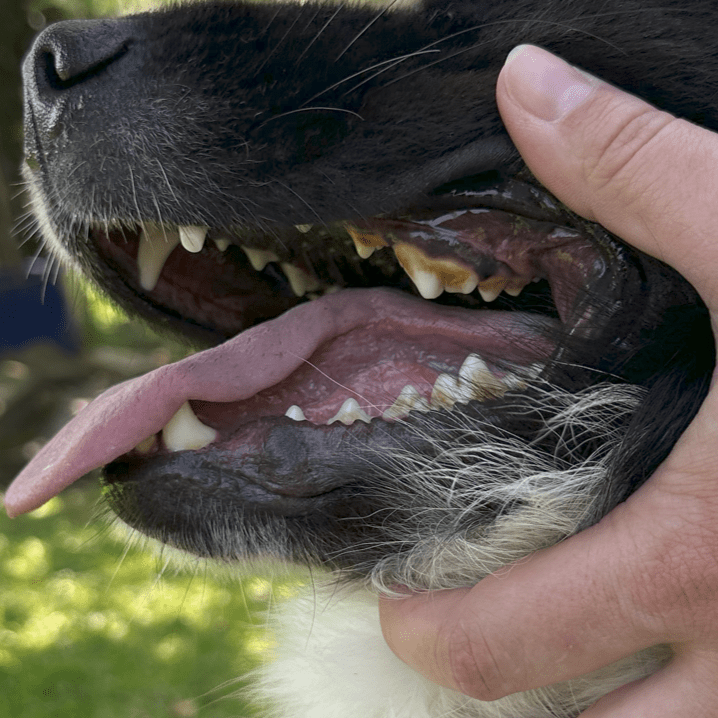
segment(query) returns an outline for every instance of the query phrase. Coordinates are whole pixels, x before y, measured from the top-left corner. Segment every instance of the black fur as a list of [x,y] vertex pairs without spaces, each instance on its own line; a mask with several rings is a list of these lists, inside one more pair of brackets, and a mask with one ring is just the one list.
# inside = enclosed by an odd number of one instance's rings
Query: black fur
[[[162,540],[200,554],[230,558],[263,551],[266,541],[291,558],[326,563],[366,576],[380,560],[415,548],[408,537],[427,531],[426,498],[408,491],[396,457],[410,455],[418,465],[441,467],[448,447],[472,446],[479,428],[487,437],[515,436],[561,470],[596,454],[607,434],[586,432],[567,442],[544,429],[557,410],[544,403],[547,386],[578,394],[603,382],[643,387],[639,406],[630,414],[604,417],[619,433],[598,512],[606,512],[648,478],[692,418],[706,392],[714,359],[708,314],[692,289],[669,268],[631,249],[557,205],[549,209],[504,131],[494,101],[495,80],[507,52],[520,41],[538,44],[676,114],[718,130],[715,2],[575,1],[516,0],[509,2],[435,0],[409,11],[308,4],[205,4],[115,20],[61,23],[41,34],[26,60],[26,173],[46,235],[58,254],[68,256],[128,309],[202,344],[214,344],[299,303],[271,266],[258,279],[236,247],[228,250],[236,265],[213,281],[219,305],[242,300],[242,311],[222,311],[141,289],[117,247],[136,245],[139,225],[145,222],[240,229],[248,244],[307,260],[322,281],[365,288],[385,284],[414,291],[395,266],[358,263],[338,222],[456,208],[479,197],[592,236],[605,268],[581,289],[578,304],[592,307],[597,317],[576,336],[572,320],[545,332],[558,346],[537,383],[484,403],[474,401],[457,411],[436,411],[400,422],[322,426],[299,424],[283,417],[258,419],[261,445],[120,457],[104,471],[110,502],[127,522]],[[446,531],[466,536],[519,506],[496,501],[458,518]],[[500,306],[531,309],[547,302],[547,290],[538,286],[532,295]],[[287,498],[287,487],[311,488],[312,498]],[[482,307],[453,297],[441,299],[474,312]],[[322,227],[305,236],[292,228],[303,222]],[[399,541],[392,525],[405,527]],[[575,528],[598,518],[594,512]],[[447,461],[444,477],[456,467]]]

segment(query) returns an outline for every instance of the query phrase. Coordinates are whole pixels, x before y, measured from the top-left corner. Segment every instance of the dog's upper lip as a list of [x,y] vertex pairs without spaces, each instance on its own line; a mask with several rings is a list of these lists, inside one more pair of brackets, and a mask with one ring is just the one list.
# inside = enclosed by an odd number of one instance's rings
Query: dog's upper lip
[[[37,508],[83,475],[130,451],[143,440],[159,431],[186,401],[193,399],[211,402],[242,401],[279,382],[300,366],[325,342],[358,327],[389,321],[415,332],[419,329],[467,341],[478,332],[476,313],[466,314],[451,307],[433,306],[419,328],[412,309],[416,299],[391,290],[349,290],[298,306],[275,319],[249,329],[228,342],[109,389],[83,410],[38,453],[8,489],[5,498],[6,510],[11,517]],[[495,334],[491,338],[499,351],[515,345],[515,338],[503,323],[500,329],[488,320],[492,312],[482,312],[486,322],[484,334]],[[545,359],[551,351],[550,343],[537,337],[526,350],[525,361]]]

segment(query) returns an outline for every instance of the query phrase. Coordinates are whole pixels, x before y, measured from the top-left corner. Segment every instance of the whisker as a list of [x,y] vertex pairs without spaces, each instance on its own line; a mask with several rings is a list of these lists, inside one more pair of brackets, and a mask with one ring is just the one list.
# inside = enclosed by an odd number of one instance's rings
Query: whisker
[[347,45],[341,53],[334,59],[336,63],[359,39],[363,35],[385,14],[400,0],[393,0],[390,3],[377,13],[375,17],[366,24],[363,29],[359,31],[351,41]]

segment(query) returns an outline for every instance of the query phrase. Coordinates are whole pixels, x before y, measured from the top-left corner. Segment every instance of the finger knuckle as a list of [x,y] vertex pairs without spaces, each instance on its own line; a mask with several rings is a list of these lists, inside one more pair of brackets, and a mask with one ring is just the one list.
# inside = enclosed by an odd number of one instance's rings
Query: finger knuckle
[[494,701],[513,692],[507,684],[505,677],[495,653],[492,649],[490,643],[482,632],[478,622],[457,621],[451,628],[447,643],[448,647],[448,660],[453,680],[462,693],[483,701]]

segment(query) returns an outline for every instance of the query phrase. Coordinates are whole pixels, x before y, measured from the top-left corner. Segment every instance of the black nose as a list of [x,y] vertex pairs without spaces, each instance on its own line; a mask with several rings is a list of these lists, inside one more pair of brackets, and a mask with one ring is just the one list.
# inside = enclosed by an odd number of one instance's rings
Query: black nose
[[23,63],[23,75],[26,109],[26,123],[31,120],[39,139],[53,135],[61,121],[64,110],[75,89],[102,73],[126,54],[132,44],[131,25],[121,20],[74,20],[57,23],[47,28],[36,38]]

